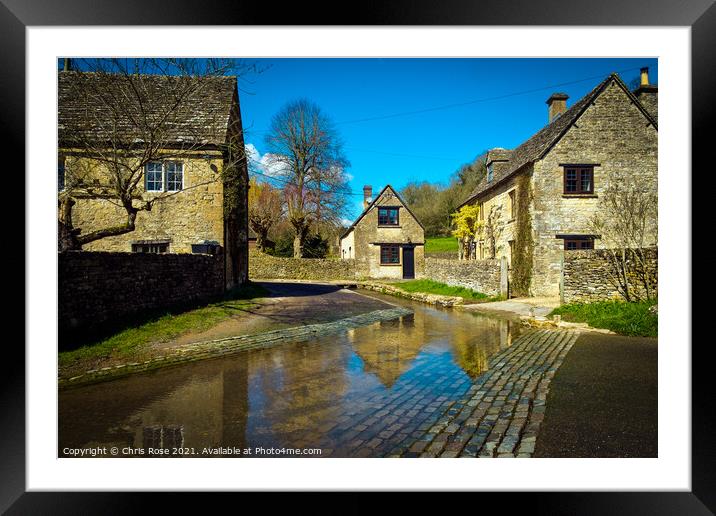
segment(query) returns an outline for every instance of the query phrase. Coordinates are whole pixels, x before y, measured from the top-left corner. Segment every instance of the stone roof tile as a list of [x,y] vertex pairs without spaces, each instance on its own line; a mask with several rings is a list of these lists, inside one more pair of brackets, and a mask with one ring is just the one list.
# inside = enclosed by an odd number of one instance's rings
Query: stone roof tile
[[[191,77],[187,76],[143,75],[139,76],[71,71],[60,71],[58,81],[58,116],[59,142],[62,147],[83,146],[89,143],[121,142],[129,145],[140,144],[153,138],[167,145],[182,147],[202,145],[206,146],[219,145],[226,142],[232,106],[237,90],[237,78],[230,76]],[[167,133],[151,136],[152,128],[164,128]]]

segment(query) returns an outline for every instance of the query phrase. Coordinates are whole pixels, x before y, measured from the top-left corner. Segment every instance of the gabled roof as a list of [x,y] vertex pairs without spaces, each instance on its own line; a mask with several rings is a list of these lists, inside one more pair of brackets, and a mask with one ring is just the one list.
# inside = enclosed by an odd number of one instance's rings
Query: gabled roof
[[191,146],[217,146],[226,143],[233,104],[238,103],[237,78],[233,76],[206,76],[128,75],[72,71],[59,71],[58,76],[58,116],[59,142],[61,147],[79,146],[83,143],[101,144],[108,142],[120,142],[135,146],[149,140],[152,128],[161,127],[167,132],[155,138],[168,146],[182,147]]
[[363,211],[359,216],[340,236],[339,240],[341,240],[348,235],[371,209],[387,189],[390,189],[393,194],[397,197],[400,202],[407,210],[413,218],[420,226],[424,231],[424,227],[418,218],[414,214],[409,207],[395,189],[390,185],[388,183]]
[[656,120],[640,102],[623,82],[616,73],[612,73],[603,81],[563,113],[534,135],[511,152],[509,161],[502,163],[493,169],[493,180],[488,183],[486,175],[465,201],[461,205],[466,204],[485,192],[499,185],[516,173],[526,165],[542,158],[564,135],[612,81],[619,85],[654,127],[658,128]]

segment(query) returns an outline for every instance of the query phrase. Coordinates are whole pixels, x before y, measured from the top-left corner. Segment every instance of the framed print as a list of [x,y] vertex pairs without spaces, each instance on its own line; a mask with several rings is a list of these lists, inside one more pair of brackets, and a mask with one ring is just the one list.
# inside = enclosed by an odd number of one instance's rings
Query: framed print
[[[715,7],[707,0],[679,5],[630,2],[609,8],[584,2],[454,2],[450,9],[397,3],[358,12],[352,20],[307,19],[290,8],[269,14],[263,6],[212,3],[212,8],[150,2],[140,8],[73,1],[60,7],[2,0],[5,142],[9,154],[24,156],[26,327],[24,355],[16,346],[3,382],[0,507],[9,514],[126,511],[139,507],[138,491],[479,491],[496,499],[506,490],[517,505],[551,514],[652,513],[710,514],[714,507],[712,395],[705,346],[692,346],[691,169],[707,169],[705,145],[695,145],[713,116]],[[42,171],[57,165],[57,184]]]

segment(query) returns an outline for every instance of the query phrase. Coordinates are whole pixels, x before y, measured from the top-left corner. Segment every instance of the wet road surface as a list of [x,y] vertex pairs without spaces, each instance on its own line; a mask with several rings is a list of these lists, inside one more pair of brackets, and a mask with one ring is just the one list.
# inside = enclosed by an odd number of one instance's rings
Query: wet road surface
[[[252,455],[282,456],[276,450],[303,450],[317,457],[386,456],[424,434],[451,406],[464,397],[486,369],[488,358],[508,348],[523,329],[514,320],[437,308],[378,295],[367,296],[328,289],[327,295],[353,296],[352,310],[368,311],[373,305],[385,307],[381,300],[410,307],[414,314],[306,342],[285,344],[275,348],[250,351],[224,358],[195,363],[60,392],[59,399],[59,456],[67,456],[66,449],[115,446],[128,451],[117,456],[148,456],[142,450],[177,449],[187,456],[244,456],[247,449]],[[315,317],[333,321],[338,313],[335,303],[329,297],[315,313],[308,302],[304,308]]]

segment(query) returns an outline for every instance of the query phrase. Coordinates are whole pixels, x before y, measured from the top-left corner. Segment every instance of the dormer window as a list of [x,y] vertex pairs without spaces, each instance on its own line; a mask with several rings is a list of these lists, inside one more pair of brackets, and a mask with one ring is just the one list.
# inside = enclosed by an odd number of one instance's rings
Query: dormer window
[[397,226],[399,223],[399,209],[396,207],[379,207],[378,210],[378,226]]
[[493,163],[489,163],[491,164],[487,165],[487,182],[491,182],[493,180],[494,174],[493,167]]

